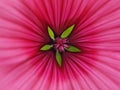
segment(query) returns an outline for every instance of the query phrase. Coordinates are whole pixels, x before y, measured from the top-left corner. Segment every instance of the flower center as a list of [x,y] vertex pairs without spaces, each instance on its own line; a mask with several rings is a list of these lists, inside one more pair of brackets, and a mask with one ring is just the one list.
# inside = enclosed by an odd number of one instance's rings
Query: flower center
[[57,37],[55,40],[55,44],[54,42],[53,47],[57,50],[61,52],[65,51],[66,50],[64,49],[69,47],[68,43],[68,39],[67,38],[63,38]]
[[48,29],[48,33],[50,37],[53,42],[51,46],[51,44],[46,44],[39,49],[43,51],[50,50],[52,49],[50,48],[54,48],[56,52],[55,57],[57,61],[57,62],[59,65],[60,67],[62,64],[62,56],[61,52],[64,52],[65,50],[69,52],[76,52],[74,53],[79,52],[80,52],[80,49],[74,46],[69,44],[68,38],[72,31],[73,31],[74,25],[73,25],[68,28],[63,32],[62,33],[60,36],[60,37],[55,38],[55,35],[53,31],[49,26]]

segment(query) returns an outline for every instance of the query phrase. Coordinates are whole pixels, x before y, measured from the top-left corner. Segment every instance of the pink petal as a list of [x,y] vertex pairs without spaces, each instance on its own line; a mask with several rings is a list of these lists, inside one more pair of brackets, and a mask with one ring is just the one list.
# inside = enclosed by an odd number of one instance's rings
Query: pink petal
[[[119,90],[120,88],[120,27],[120,0],[103,0],[105,1],[97,0],[0,0],[0,90]],[[79,48],[83,51],[80,53],[74,53],[66,52],[62,53],[62,67],[60,68],[57,63],[55,59],[55,55],[53,51],[49,51],[43,52],[39,50],[42,45],[49,42],[50,40],[49,36],[47,32],[47,27],[49,26],[52,28],[56,35],[60,35],[65,29],[74,24],[75,24],[74,30],[69,38],[71,44]]]

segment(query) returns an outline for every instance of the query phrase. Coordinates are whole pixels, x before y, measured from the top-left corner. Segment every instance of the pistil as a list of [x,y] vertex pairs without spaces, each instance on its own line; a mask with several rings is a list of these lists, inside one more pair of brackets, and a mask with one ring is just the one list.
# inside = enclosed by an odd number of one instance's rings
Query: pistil
[[55,40],[55,45],[54,43],[53,47],[60,52],[64,52],[66,47],[67,49],[69,47],[68,43],[68,39],[64,38],[66,39],[63,39],[59,37],[58,36]]

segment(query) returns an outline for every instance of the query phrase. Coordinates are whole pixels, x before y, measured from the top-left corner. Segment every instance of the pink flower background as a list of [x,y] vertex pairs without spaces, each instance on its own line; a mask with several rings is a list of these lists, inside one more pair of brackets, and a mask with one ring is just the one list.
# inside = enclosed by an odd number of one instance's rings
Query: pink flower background
[[[120,0],[0,0],[0,90],[120,90]],[[47,30],[48,26],[52,27],[53,31],[58,35],[62,33],[66,28],[75,23],[75,27],[69,38],[70,42],[74,45],[80,48],[81,53],[76,53],[64,52],[62,56],[63,60],[62,67],[59,67],[55,59],[55,55],[52,50],[44,52],[40,51],[40,47],[46,43],[48,43],[50,40]]]

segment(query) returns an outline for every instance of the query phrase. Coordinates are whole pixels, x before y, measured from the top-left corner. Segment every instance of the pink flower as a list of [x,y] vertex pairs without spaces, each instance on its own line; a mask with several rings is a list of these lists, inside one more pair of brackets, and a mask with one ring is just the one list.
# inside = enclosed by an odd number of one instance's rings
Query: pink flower
[[[120,0],[0,0],[0,90],[120,90]],[[67,37],[63,38],[62,34],[73,25],[75,26],[70,30],[72,30]],[[53,35],[50,35],[48,28],[52,29]],[[41,49],[46,45],[48,45],[46,51]],[[78,50],[77,52],[74,50]]]

